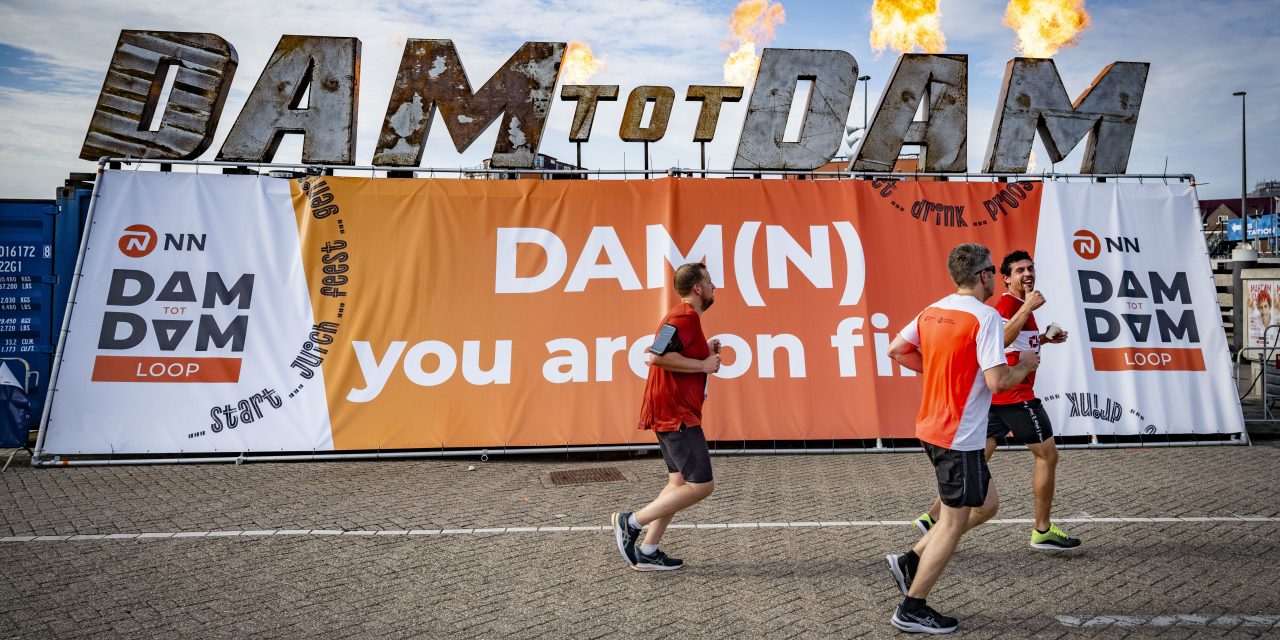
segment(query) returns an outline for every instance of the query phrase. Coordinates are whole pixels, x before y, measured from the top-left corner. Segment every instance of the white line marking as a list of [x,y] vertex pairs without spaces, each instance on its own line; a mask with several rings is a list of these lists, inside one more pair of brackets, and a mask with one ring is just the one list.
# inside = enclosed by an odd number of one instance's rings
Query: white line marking
[[1186,614],[1167,614],[1156,616],[1104,615],[1086,617],[1082,616],[1055,616],[1063,626],[1090,628],[1123,627],[1170,627],[1178,625],[1189,626],[1253,627],[1272,628],[1280,627],[1280,615],[1258,615],[1228,614],[1213,616],[1206,616]]
[[[289,536],[401,536],[528,533],[535,532],[610,532],[611,527],[596,525],[573,526],[541,526],[397,530],[311,530],[299,529],[153,532],[97,534],[23,535],[0,537],[0,543],[39,542],[76,542],[106,540]],[[912,521],[887,520],[883,521],[859,520],[855,521],[714,523],[678,523],[669,525],[668,529],[727,529],[905,527]],[[1280,522],[1280,517],[1248,516],[1221,516],[1217,517],[1112,517],[1062,518],[1055,522],[1097,524],[1174,523],[1184,524],[1225,523],[1244,525]],[[988,524],[1003,525],[1023,525],[1034,522],[1030,519],[992,519]],[[1060,619],[1086,620],[1069,616],[1059,616]],[[1097,619],[1110,619],[1115,617],[1102,616]],[[1186,615],[1179,619],[1186,623]]]

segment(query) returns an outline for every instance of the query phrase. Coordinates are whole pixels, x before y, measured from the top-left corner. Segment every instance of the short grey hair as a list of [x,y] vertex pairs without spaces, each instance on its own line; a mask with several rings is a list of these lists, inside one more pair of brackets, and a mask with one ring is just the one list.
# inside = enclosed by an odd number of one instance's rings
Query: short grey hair
[[974,243],[964,243],[953,248],[948,257],[948,268],[951,278],[957,287],[966,288],[976,286],[978,279],[978,271],[991,262],[991,255],[989,249],[982,245]]

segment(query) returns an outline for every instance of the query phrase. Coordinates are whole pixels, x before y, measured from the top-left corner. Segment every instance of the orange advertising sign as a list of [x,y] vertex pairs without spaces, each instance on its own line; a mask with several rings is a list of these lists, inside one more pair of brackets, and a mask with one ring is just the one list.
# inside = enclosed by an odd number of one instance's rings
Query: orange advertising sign
[[636,426],[646,368],[644,354],[663,315],[678,300],[670,285],[675,265],[704,261],[717,287],[716,304],[701,317],[705,334],[724,343],[724,366],[709,382],[703,421],[711,440],[832,440],[914,436],[914,417],[921,401],[919,379],[886,356],[892,336],[924,307],[955,289],[945,267],[948,250],[962,242],[982,242],[996,255],[1034,247],[1041,185],[1031,183],[986,183],[736,180],[556,181],[382,180],[317,176],[293,188],[307,282],[316,321],[333,323],[300,366],[322,370],[335,450],[619,444],[654,441]]

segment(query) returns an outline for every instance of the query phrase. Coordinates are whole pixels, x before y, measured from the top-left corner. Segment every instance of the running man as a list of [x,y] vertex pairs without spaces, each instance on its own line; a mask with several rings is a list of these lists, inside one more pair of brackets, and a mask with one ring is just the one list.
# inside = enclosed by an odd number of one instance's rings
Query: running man
[[[701,412],[706,393],[707,376],[720,370],[720,341],[706,341],[699,318],[713,303],[715,287],[704,264],[683,264],[674,273],[674,288],[682,301],[663,318],[650,351],[650,366],[642,403],[639,428],[655,430],[668,472],[668,482],[653,502],[635,512],[612,513],[612,524],[619,552],[630,567],[641,572],[682,569],[683,561],[666,555],[657,547],[674,514],[708,497],[714,489],[709,449],[701,426]],[[641,529],[648,526],[643,542],[637,545]]]
[[[989,417],[985,456],[988,461],[994,453],[999,440],[1012,432],[1015,442],[1025,444],[1032,453],[1035,461],[1033,477],[1034,527],[1030,535],[1030,547],[1043,550],[1070,550],[1080,546],[1081,541],[1068,535],[1051,522],[1050,515],[1054,492],[1058,455],[1050,421],[1033,389],[1035,373],[1009,391],[994,395]],[[1036,278],[1034,263],[1027,251],[1017,250],[1005,257],[1000,269],[1007,291],[998,299],[995,308],[1005,320],[1004,337],[1009,364],[1016,364],[1019,352],[1030,349],[1039,354],[1040,344],[1060,344],[1067,340],[1068,334],[1052,325],[1053,332],[1040,333],[1033,312],[1044,304],[1045,298],[1035,287]],[[939,514],[940,502],[936,497],[933,506],[913,522],[923,533],[927,532]]]
[[988,249],[978,244],[960,244],[949,253],[948,269],[957,291],[925,309],[895,337],[888,353],[904,367],[923,373],[923,394],[915,432],[935,469],[942,506],[938,522],[906,553],[886,556],[890,570],[904,598],[890,619],[894,627],[904,631],[936,634],[949,633],[957,628],[959,620],[936,612],[926,604],[926,598],[950,560],[963,533],[996,515],[999,500],[983,455],[991,394],[1007,391],[1025,379],[1040,363],[1035,351],[1023,351],[1013,366],[1007,363],[1003,349],[1003,321],[996,310],[984,303],[996,290],[995,268]]

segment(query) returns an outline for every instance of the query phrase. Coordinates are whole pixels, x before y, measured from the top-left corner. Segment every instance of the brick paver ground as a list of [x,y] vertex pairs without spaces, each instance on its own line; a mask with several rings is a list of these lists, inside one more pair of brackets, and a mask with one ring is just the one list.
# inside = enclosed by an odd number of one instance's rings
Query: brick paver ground
[[[591,638],[894,637],[887,620],[900,597],[886,569],[884,554],[902,551],[917,538],[910,525],[671,529],[663,547],[689,563],[684,571],[643,575],[624,568],[607,530],[363,536],[290,535],[0,543],[0,637],[436,637]],[[1280,518],[1280,445],[1265,440],[1252,446],[1062,451],[1055,514],[1060,518],[1227,518],[1201,522],[1093,522],[1065,527],[1086,542],[1083,551],[1066,557],[1029,549],[1027,524],[987,524],[968,535],[929,603],[960,618],[965,637],[1247,637],[1280,634],[1279,522],[1241,518]],[[268,530],[418,530],[605,525],[612,510],[638,507],[661,487],[665,470],[657,454],[528,458],[31,469],[22,455],[0,477],[0,536]],[[922,453],[715,457],[717,492],[676,522],[709,524],[910,520],[929,503],[933,473]],[[1001,519],[1029,518],[1031,457],[1024,451],[1001,451],[991,465],[1002,497]],[[629,481],[557,488],[545,479],[550,471],[601,466],[619,468]]]

